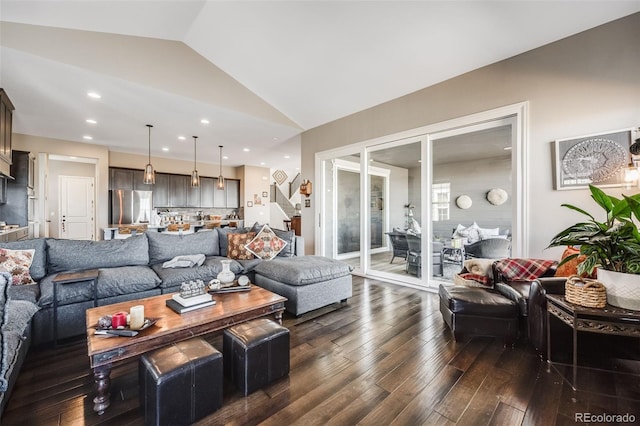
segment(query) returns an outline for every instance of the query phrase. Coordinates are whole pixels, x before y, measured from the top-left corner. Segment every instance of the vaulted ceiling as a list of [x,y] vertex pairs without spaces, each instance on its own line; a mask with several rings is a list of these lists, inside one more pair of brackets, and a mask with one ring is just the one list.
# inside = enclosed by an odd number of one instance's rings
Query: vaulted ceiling
[[[291,169],[299,165],[301,132],[601,24],[640,11],[640,1],[311,1],[209,1],[173,0],[113,1],[1,0],[0,5],[0,83],[15,104],[14,132],[108,146],[110,150],[147,155],[147,123],[152,124],[152,155],[187,160],[193,159],[192,135],[198,135],[198,161],[218,163],[218,145],[225,145],[226,165],[246,164]],[[87,97],[88,91],[100,92],[100,100]]]

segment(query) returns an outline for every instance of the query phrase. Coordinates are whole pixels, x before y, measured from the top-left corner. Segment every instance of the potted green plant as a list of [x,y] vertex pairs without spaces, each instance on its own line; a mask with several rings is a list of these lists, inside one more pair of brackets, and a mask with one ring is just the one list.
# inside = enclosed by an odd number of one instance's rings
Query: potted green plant
[[[568,256],[559,264],[561,265],[580,255],[585,255],[584,261],[578,265],[578,273],[591,275],[597,267],[598,280],[604,284],[607,290],[607,300],[609,304],[627,309],[640,310],[640,233],[637,226],[640,221],[640,193],[620,199],[606,194],[597,187],[590,185],[591,197],[605,211],[605,221],[598,221],[595,216],[580,208],[569,204],[561,205],[586,216],[589,220],[577,223],[560,232],[552,238],[549,247],[562,246],[580,246],[580,253]],[[625,284],[630,279],[630,284]]]

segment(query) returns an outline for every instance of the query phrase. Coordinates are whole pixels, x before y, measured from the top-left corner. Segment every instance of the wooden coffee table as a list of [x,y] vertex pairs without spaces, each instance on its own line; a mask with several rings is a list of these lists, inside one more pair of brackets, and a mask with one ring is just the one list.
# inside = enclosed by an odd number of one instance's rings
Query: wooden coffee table
[[[86,315],[88,354],[94,375],[96,394],[94,398],[94,410],[101,415],[110,404],[110,374],[113,364],[136,357],[175,342],[221,330],[228,327],[257,318],[272,315],[281,324],[284,303],[287,299],[257,286],[253,285],[251,291],[213,295],[218,304],[179,315],[165,305],[165,301],[171,298],[173,294],[167,294],[88,309]],[[99,317],[122,311],[128,312],[133,305],[144,305],[146,318],[160,318],[154,325],[142,331],[136,337],[127,337],[94,335]]]

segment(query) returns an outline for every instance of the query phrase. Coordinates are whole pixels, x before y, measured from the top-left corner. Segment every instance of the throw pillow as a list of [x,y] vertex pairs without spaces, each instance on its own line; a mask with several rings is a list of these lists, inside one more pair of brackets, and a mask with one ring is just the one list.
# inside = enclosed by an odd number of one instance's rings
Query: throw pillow
[[34,284],[35,282],[31,277],[29,269],[32,263],[35,249],[23,250],[0,249],[0,269],[10,273],[12,277],[12,285]]
[[227,235],[228,239],[227,257],[232,259],[239,260],[249,260],[254,258],[253,254],[247,250],[246,245],[257,235],[253,232],[249,232],[247,233],[233,233]]
[[499,237],[499,228],[482,228],[478,227],[478,233],[481,240],[487,239],[490,238],[495,238]]
[[463,225],[459,224],[456,228],[452,237],[453,238],[461,238],[467,240],[466,244],[471,244],[475,242],[480,240],[479,228],[476,222],[468,227],[464,227]]
[[246,246],[247,251],[248,251],[257,257],[263,260],[271,260],[281,252],[287,244],[284,240],[278,237],[275,233],[268,225],[264,225],[258,234]]
[[568,277],[572,275],[577,275],[577,271],[578,265],[586,259],[586,255],[580,255],[580,249],[576,247],[572,246],[568,246],[564,251],[561,257],[561,261],[567,257],[571,255],[577,254],[579,255],[561,266],[557,267],[555,274],[556,277]]

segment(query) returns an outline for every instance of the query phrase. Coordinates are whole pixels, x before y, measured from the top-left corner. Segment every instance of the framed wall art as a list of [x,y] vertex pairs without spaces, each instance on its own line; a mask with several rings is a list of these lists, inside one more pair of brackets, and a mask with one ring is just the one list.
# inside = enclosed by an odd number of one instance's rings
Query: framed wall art
[[632,128],[599,134],[558,140],[554,141],[555,173],[555,190],[581,189],[586,188],[591,184],[601,187],[609,187],[622,186],[624,183],[620,172],[629,164],[630,158],[629,148],[632,140]]

